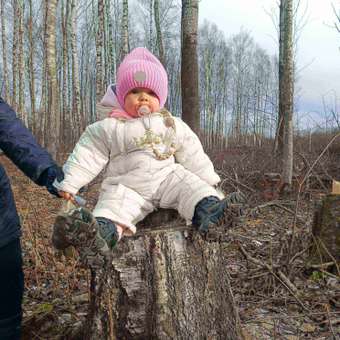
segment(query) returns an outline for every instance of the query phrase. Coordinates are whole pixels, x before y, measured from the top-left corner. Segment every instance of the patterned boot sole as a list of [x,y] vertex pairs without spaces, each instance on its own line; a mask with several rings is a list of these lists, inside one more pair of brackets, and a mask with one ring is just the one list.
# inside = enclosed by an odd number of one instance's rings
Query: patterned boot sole
[[68,213],[64,213],[57,216],[54,225],[53,230],[52,241],[55,247],[60,250],[63,250],[70,246],[74,246],[80,254],[80,261],[83,266],[99,269],[103,268],[103,266],[109,254],[104,254],[99,251],[103,246],[102,241],[96,237],[98,225],[95,219],[90,211],[84,208],[78,208]]

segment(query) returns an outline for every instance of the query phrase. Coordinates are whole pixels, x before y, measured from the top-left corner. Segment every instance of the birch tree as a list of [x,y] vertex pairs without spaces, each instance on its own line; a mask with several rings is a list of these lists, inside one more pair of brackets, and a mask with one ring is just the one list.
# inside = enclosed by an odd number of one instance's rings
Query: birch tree
[[105,81],[112,84],[115,71],[115,63],[116,65],[115,56],[115,45],[114,40],[113,19],[111,16],[111,0],[106,0],[105,7],[105,59],[104,57],[105,63]]
[[68,99],[68,65],[69,61],[68,54],[69,29],[68,31],[69,11],[69,0],[61,0],[61,11],[62,15],[61,22],[62,44],[62,55],[61,60],[62,58],[61,69],[62,67],[60,86],[61,84],[61,91],[62,95],[61,100],[61,128],[63,132],[63,137],[69,141],[70,139],[69,133],[70,129],[63,126],[66,121],[70,121],[69,117],[70,113]]
[[56,17],[58,0],[46,0],[46,9],[47,15],[45,19],[46,31],[46,64],[48,91],[48,104],[46,113],[48,125],[44,130],[48,131],[47,146],[53,157],[56,158],[59,144],[60,130],[60,120],[59,97],[57,74],[56,53]]
[[104,0],[98,0],[98,11],[97,13],[98,21],[96,37],[96,102],[103,94],[105,86],[104,85],[104,66],[103,62],[104,46],[104,14],[105,16],[104,9]]
[[123,11],[122,16],[122,23],[121,42],[121,51],[120,60],[124,60],[123,59],[127,53],[128,55],[129,47],[129,17],[128,4],[128,0],[123,0],[123,4],[122,11]]
[[159,4],[159,0],[154,0],[154,15],[156,32],[156,36],[158,51],[159,58],[161,62],[165,67],[166,65],[164,50],[164,46],[161,27],[160,21]]
[[35,92],[35,73],[34,69],[35,57],[34,59],[35,43],[33,37],[33,11],[32,0],[28,0],[29,11],[28,20],[27,24],[28,30],[29,50],[28,63],[29,90],[30,96],[30,100],[31,118],[29,122],[29,126],[34,134],[37,132],[36,123],[37,118],[36,115],[36,108],[35,103],[36,99]]
[[82,131],[84,127],[84,120],[81,115],[80,108],[80,96],[79,73],[78,57],[77,46],[77,15],[76,17],[77,0],[71,0],[71,14],[70,12],[72,28],[71,33],[71,42],[72,64],[72,91],[73,89],[72,100],[73,100],[72,107],[74,126],[74,130],[78,132],[74,134],[77,140]]
[[182,0],[182,13],[181,30],[182,34],[181,41],[181,54],[182,58],[181,65],[181,77],[182,99],[182,118],[198,135],[200,131],[200,118],[199,95],[198,72],[197,42],[198,28],[198,13],[199,7],[198,0]]
[[23,0],[17,0],[17,13],[18,15],[16,19],[18,20],[18,46],[17,50],[18,66],[18,112],[23,120],[27,125],[27,115],[24,108],[24,99],[25,95],[24,90],[25,80],[24,73],[25,69],[24,62],[24,49],[23,45],[24,25],[24,4]]
[[[59,111],[62,136],[66,148],[71,148],[85,125],[97,120],[95,106],[104,93],[107,85],[115,80],[116,66],[131,47],[146,46],[159,57],[168,71],[169,83],[169,93],[167,107],[173,114],[180,116],[183,110],[183,118],[197,131],[204,130],[203,145],[208,148],[225,148],[231,135],[236,142],[261,144],[262,136],[273,135],[277,118],[277,62],[258,47],[248,32],[244,31],[227,39],[216,26],[209,24],[200,29],[200,39],[197,43],[197,23],[198,3],[194,1],[183,1],[183,18],[176,0],[154,0],[130,2],[133,10],[129,13],[128,0],[59,0],[56,21],[55,36],[59,49],[55,52],[56,65],[55,69]],[[51,130],[51,92],[54,87],[51,83],[51,58],[47,58],[51,51],[47,44],[49,37],[47,22],[50,16],[50,3],[46,1],[0,0],[1,10],[1,77],[5,96],[12,100],[17,109],[22,108],[26,93],[30,94],[30,105],[23,109],[30,116],[29,126],[45,146]],[[24,39],[20,38],[22,26],[20,17],[24,14],[26,30]],[[25,73],[22,65],[22,59],[27,62]],[[21,11],[22,5],[26,5],[27,13]],[[23,52],[19,52],[22,40]],[[12,14],[18,19],[12,21]],[[182,90],[184,107],[182,111]],[[21,81],[27,76],[26,82]]]
[[46,145],[46,138],[45,127],[48,126],[47,117],[46,113],[48,108],[47,101],[47,49],[46,51],[47,43],[47,20],[48,12],[47,12],[49,8],[46,0],[44,0],[42,4],[43,10],[43,35],[42,58],[43,61],[41,75],[41,95],[39,111],[41,114],[41,120],[39,123],[39,128],[38,139],[42,145]]
[[[12,49],[12,99],[11,103],[14,109],[17,110],[17,103],[18,105],[17,97],[18,93],[17,91],[17,87],[18,57],[18,27],[19,25],[18,20],[13,20],[13,28]],[[15,0],[13,0],[12,4],[13,10],[13,17],[16,18],[18,17],[18,2]]]
[[10,91],[9,78],[7,60],[7,44],[6,39],[5,10],[5,5],[4,0],[0,0],[0,19],[1,23],[2,51],[3,73],[4,87],[5,85],[4,97],[6,101],[11,102],[10,99]]
[[279,71],[279,113],[280,121],[283,121],[283,137],[279,134],[278,140],[282,139],[282,180],[284,184],[291,185],[292,181],[293,167],[293,100],[294,86],[293,63],[293,0],[281,0],[280,7],[280,53],[279,58],[280,62]]
[[241,32],[233,36],[231,41],[232,59],[231,99],[232,105],[232,136],[239,144],[242,140],[242,135],[247,135],[247,129],[249,102],[249,90],[250,70],[252,62],[252,51],[254,47],[254,42],[251,36],[247,32],[242,30]]

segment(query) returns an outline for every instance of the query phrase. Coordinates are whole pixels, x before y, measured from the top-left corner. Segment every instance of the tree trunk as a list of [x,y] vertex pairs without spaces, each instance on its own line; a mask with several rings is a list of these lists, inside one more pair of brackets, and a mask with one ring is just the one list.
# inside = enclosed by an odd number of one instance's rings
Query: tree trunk
[[155,26],[156,30],[157,44],[159,56],[159,58],[164,67],[166,67],[165,55],[164,50],[164,46],[161,28],[160,22],[159,7],[159,0],[154,0],[154,10]]
[[74,136],[73,140],[77,140],[82,132],[85,126],[85,120],[83,116],[80,111],[80,93],[79,70],[78,58],[77,47],[77,14],[76,16],[77,0],[72,0],[71,5],[71,23],[72,27],[71,34],[71,40],[72,62],[72,73],[73,87],[72,85],[73,93],[72,97],[73,101],[72,109],[73,107],[73,115],[74,119],[73,120],[75,124],[74,127]]
[[38,119],[36,123],[37,131],[39,131],[38,138],[39,142],[44,146],[46,146],[46,135],[45,130],[47,127],[47,69],[47,33],[46,31],[47,27],[46,23],[48,6],[46,1],[43,1],[42,8],[43,6],[43,18],[44,26],[43,24],[44,29],[43,34],[43,51],[42,49],[43,56],[43,60],[41,76],[41,91],[39,111],[42,119]]
[[28,62],[29,84],[30,99],[31,113],[30,127],[34,134],[37,133],[37,126],[36,122],[37,118],[35,100],[36,102],[35,91],[35,82],[34,59],[34,55],[35,45],[33,37],[33,15],[32,0],[29,0],[29,9],[28,28],[29,50]]
[[103,61],[104,39],[104,0],[98,0],[98,22],[96,36],[96,102],[100,100],[100,99],[104,94],[105,87],[104,84],[104,68]]
[[150,12],[149,21],[149,30],[148,43],[148,47],[150,51],[153,51],[153,18],[156,17],[152,15],[153,11],[154,4],[154,0],[149,0],[149,14]]
[[[180,224],[174,225],[169,223],[164,225],[163,217],[163,227],[140,227],[138,232],[134,237],[122,239],[114,252],[113,265],[104,269],[96,280],[92,275],[92,289],[94,281],[99,284],[94,295],[97,301],[92,300],[92,309],[86,322],[81,329],[82,335],[73,338],[90,339],[210,339],[242,339],[238,314],[230,286],[228,273],[226,269],[227,256],[222,242],[207,242],[190,227]],[[152,220],[152,215],[147,220]]]
[[[19,27],[18,20],[14,20],[13,25],[13,33],[12,54],[12,97],[11,104],[15,111],[16,109],[17,111],[17,104],[18,106],[17,97],[17,82],[18,60],[17,56],[18,52],[18,33]],[[14,18],[18,18],[18,4],[16,0],[12,1],[13,9],[13,14]],[[19,111],[19,115],[20,117],[20,113]]]
[[69,33],[68,29],[69,11],[69,0],[62,0],[61,5],[61,11],[62,15],[61,22],[62,46],[62,63],[61,77],[62,81],[60,82],[62,95],[61,98],[61,128],[63,139],[67,145],[71,140],[71,131],[73,130],[73,126],[71,125],[70,112],[68,101],[68,78],[67,74],[68,68],[68,39]]
[[122,12],[123,10],[122,19],[122,25],[121,40],[122,38],[121,45],[121,51],[120,60],[122,61],[126,54],[128,54],[129,50],[129,39],[128,16],[128,0],[123,0],[123,7]]
[[290,186],[292,184],[293,166],[293,96],[294,88],[293,84],[294,80],[293,73],[293,9],[292,0],[281,0],[281,8],[284,12],[283,26],[279,29],[284,31],[283,36],[283,41],[279,42],[283,44],[282,48],[280,45],[280,51],[283,55],[282,73],[279,80],[280,84],[279,103],[280,117],[284,117],[283,121],[284,125],[283,143],[282,150],[282,177],[283,183]]
[[113,82],[112,76],[112,72],[113,56],[114,55],[113,50],[113,40],[112,21],[113,21],[111,17],[111,2],[110,0],[106,0],[105,5],[105,56],[104,60],[105,68],[105,86]]
[[58,89],[59,89],[57,77],[56,50],[56,22],[57,6],[58,0],[46,0],[47,11],[46,24],[46,59],[48,87],[48,106],[46,114],[48,115],[48,129],[46,130],[49,135],[47,137],[47,145],[48,149],[54,158],[56,158],[59,144],[60,130],[60,119],[59,96]]
[[19,89],[18,98],[18,111],[20,114],[22,119],[27,126],[28,121],[27,120],[27,114],[24,108],[24,104],[25,92],[24,94],[25,83],[24,70],[25,72],[24,55],[23,37],[24,33],[24,3],[22,0],[18,0],[17,3],[18,17],[17,15],[18,25],[18,86],[19,84],[18,91]]
[[5,14],[4,15],[5,11],[4,5],[5,6],[4,0],[0,0],[0,14],[1,26],[2,46],[2,50],[3,70],[3,77],[5,89],[4,94],[4,98],[7,102],[11,103],[10,98],[10,92],[9,79],[7,61],[7,48],[6,35]]
[[284,115],[284,111],[282,107],[281,95],[283,91],[282,87],[283,83],[282,81],[283,77],[284,61],[284,49],[285,17],[286,14],[285,9],[285,0],[281,0],[279,7],[279,59],[278,63],[279,69],[278,68],[279,74],[279,108],[276,134],[274,150],[276,154],[283,154],[284,132],[285,119]]
[[181,78],[182,100],[182,118],[198,135],[200,130],[200,117],[199,94],[198,69],[197,47],[198,15],[198,11],[199,7],[198,0],[182,0],[182,20],[181,24],[182,34],[182,47]]
[[[310,259],[313,264],[321,264],[331,262],[336,262],[339,271],[340,262],[340,230],[339,226],[340,214],[340,195],[327,195],[318,206],[315,212],[313,227],[314,245],[311,249],[311,257]],[[336,274],[340,276],[340,271]],[[333,264],[335,269],[336,264]]]

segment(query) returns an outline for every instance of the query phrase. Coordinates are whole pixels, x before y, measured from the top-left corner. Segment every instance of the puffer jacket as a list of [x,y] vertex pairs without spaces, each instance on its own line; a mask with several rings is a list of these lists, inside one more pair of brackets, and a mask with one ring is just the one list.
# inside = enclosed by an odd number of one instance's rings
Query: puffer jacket
[[[197,136],[180,118],[172,117],[175,123],[175,128],[166,126],[165,121],[166,117],[161,113],[154,113],[147,116],[129,120],[113,118],[106,118],[87,127],[63,168],[65,176],[63,183],[55,182],[55,186],[60,190],[75,194],[80,188],[88,183],[93,179],[106,167],[103,184],[102,186],[121,184],[135,190],[144,196],[151,196],[168,174],[174,170],[176,163],[180,163],[185,168],[195,174],[212,187],[221,180],[215,171],[212,163],[205,153]],[[156,156],[160,155],[169,155],[161,160]],[[175,149],[173,154],[169,153],[170,147]]]
[[[48,152],[38,145],[32,134],[30,132],[17,117],[13,109],[0,97],[0,148],[9,159],[22,171],[37,184],[42,185],[39,180],[41,174],[48,168],[55,164]],[[0,247],[4,246],[16,238],[20,236],[20,222],[15,205],[9,180],[4,169],[0,163]]]

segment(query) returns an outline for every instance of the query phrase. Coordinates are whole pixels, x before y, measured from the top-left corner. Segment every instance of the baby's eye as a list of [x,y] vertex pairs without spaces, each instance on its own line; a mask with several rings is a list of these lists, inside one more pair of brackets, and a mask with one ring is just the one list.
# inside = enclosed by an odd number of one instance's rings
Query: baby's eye
[[133,89],[129,92],[133,94],[138,94],[139,92],[139,90],[135,88],[136,89]]

